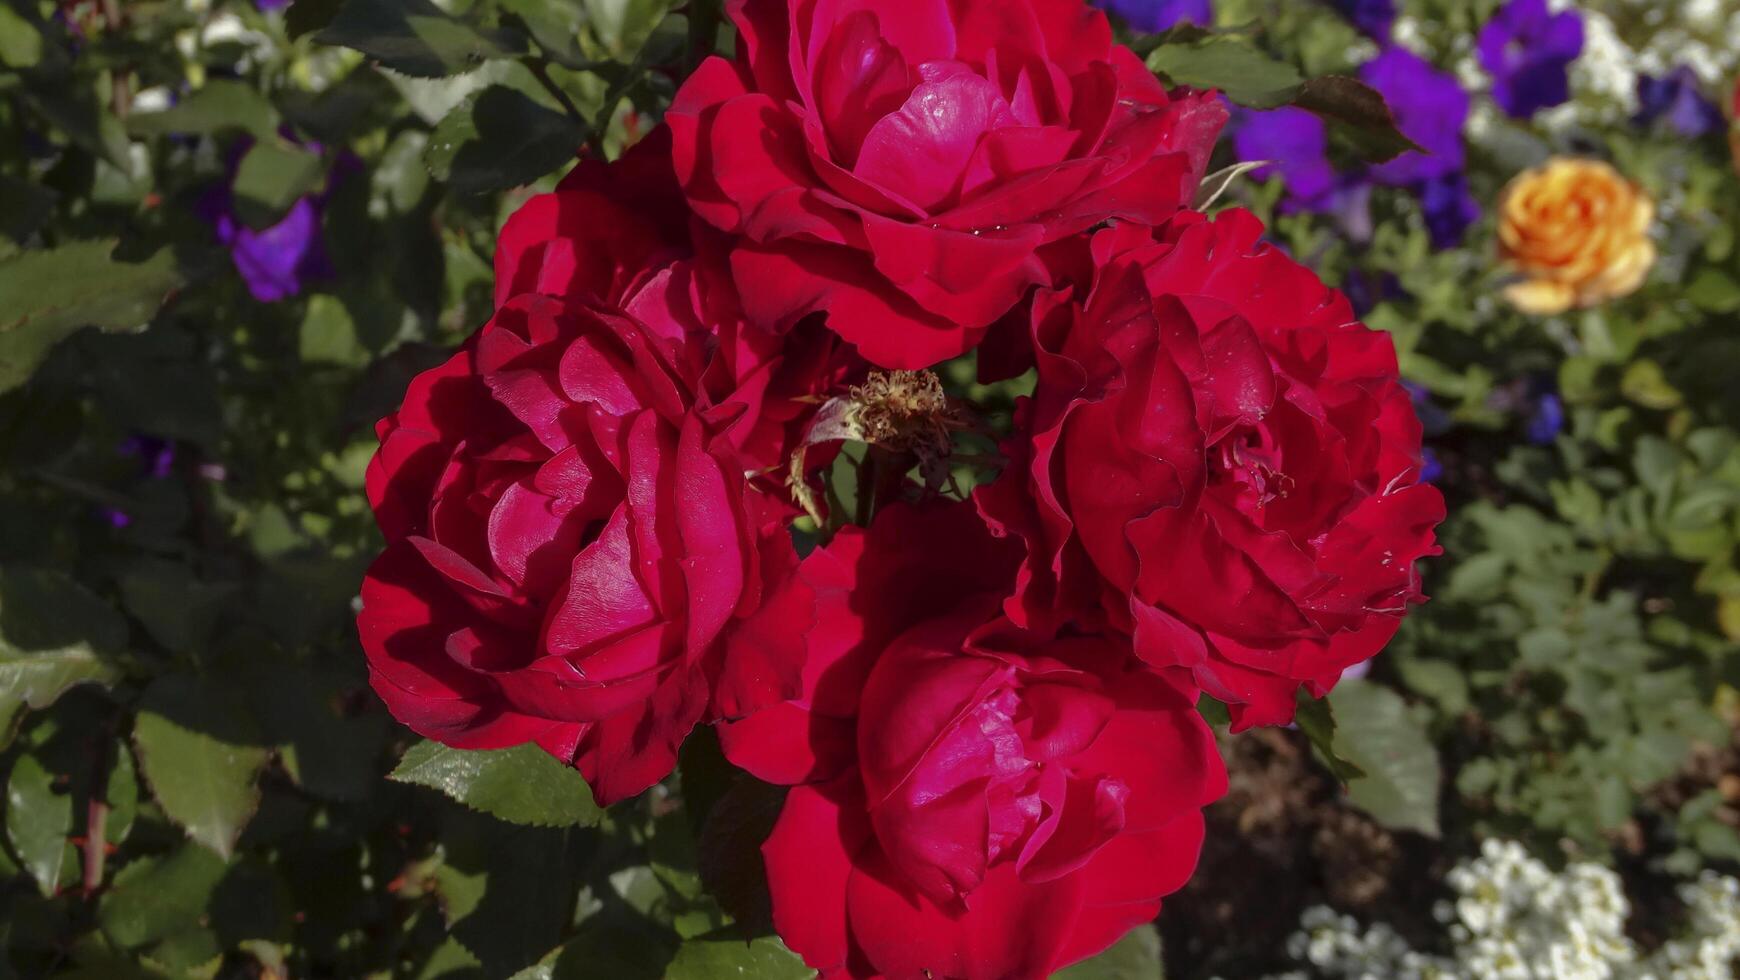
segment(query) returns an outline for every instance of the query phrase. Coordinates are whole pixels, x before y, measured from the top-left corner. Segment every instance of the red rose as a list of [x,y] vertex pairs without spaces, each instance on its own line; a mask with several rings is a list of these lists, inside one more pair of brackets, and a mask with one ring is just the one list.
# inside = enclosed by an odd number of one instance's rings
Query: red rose
[[809,603],[794,601],[779,616],[808,647],[802,697],[725,727],[722,740],[732,761],[771,782],[797,782],[764,849],[777,931],[808,964],[830,977],[1038,978],[1102,950],[1158,912],[1160,898],[1182,886],[1194,868],[1203,833],[1202,807],[1225,791],[1225,776],[1210,733],[1177,678],[1137,664],[1125,637],[1079,637],[1042,641],[992,617],[1013,571],[1013,558],[963,505],[886,508],[868,532],[848,530],[806,559],[798,579]]
[[1114,217],[1157,224],[1190,200],[1226,112],[1217,99],[1200,93],[1171,98],[1130,51],[1114,43],[1104,16],[1078,0],[905,0],[901,2],[733,0],[728,9],[740,32],[737,60],[708,59],[680,89],[668,114],[677,173],[695,211],[717,227],[746,237],[731,259],[755,320],[784,325],[813,310],[826,310],[830,326],[876,364],[897,369],[923,368],[971,349],[987,328],[1043,276],[1034,249]]
[[616,163],[608,164],[591,158],[580,160],[555,191],[530,198],[507,221],[499,234],[494,263],[496,305],[528,292],[556,296],[586,296],[618,306],[643,289],[647,280],[675,261],[693,255],[689,234],[690,216],[671,166],[669,131],[662,126],[628,149]]
[[582,770],[604,803],[636,794],[671,772],[679,743],[701,718],[739,715],[796,693],[800,663],[779,659],[779,647],[725,646],[724,627],[758,608],[763,584],[785,577],[796,562],[780,503],[745,482],[752,464],[740,450],[754,406],[710,398],[704,381],[726,357],[699,295],[697,261],[656,262],[668,245],[630,226],[591,242],[559,230],[539,241],[521,233],[547,208],[585,207],[595,218],[613,213],[593,191],[566,191],[534,202],[503,235],[504,281],[574,296],[516,295],[449,362],[414,379],[401,410],[378,426],[382,447],[368,470],[368,493],[389,546],[364,581],[359,627],[375,688],[398,719],[420,733],[461,748],[503,747],[533,741]]
[[1049,629],[1070,618],[1130,632],[1139,656],[1155,666],[1190,668],[1204,691],[1230,704],[1236,728],[1289,721],[1300,684],[1321,697],[1350,665],[1372,658],[1392,636],[1409,604],[1422,600],[1415,560],[1435,553],[1433,530],[1445,514],[1439,491],[1421,482],[1421,428],[1399,376],[1391,339],[1358,324],[1345,298],[1279,251],[1257,242],[1263,228],[1251,214],[1235,210],[1214,221],[1186,212],[1153,240],[1147,229],[1128,225],[1101,232],[1082,251],[1081,291],[1042,292],[1034,303],[1033,339],[1040,376],[1004,475],[977,498],[988,520],[1023,537],[1030,549],[1009,615],[1023,625]]
[[669,130],[660,126],[613,164],[583,159],[554,192],[529,199],[506,223],[500,235],[495,260],[497,304],[524,293],[591,297],[652,318],[676,321],[698,337],[697,354],[710,359],[700,385],[715,403],[738,405],[745,414],[730,427],[726,437],[744,453],[752,470],[784,470],[807,422],[822,400],[862,376],[864,364],[832,334],[812,322],[780,332],[746,321],[727,265],[728,239],[690,214],[671,167]]
[[[1008,592],[1019,550],[994,539],[967,505],[887,506],[876,518],[874,536],[857,527],[844,527],[828,545],[809,554],[785,586],[770,596],[764,609],[733,632],[732,644],[789,649],[781,659],[803,660],[802,694],[795,700],[768,708],[718,729],[727,755],[765,781],[786,785],[832,776],[851,759],[854,719],[864,682],[880,652],[907,626],[952,611],[963,596]],[[734,748],[753,745],[740,759]],[[875,602],[874,612],[865,610],[865,602]]]

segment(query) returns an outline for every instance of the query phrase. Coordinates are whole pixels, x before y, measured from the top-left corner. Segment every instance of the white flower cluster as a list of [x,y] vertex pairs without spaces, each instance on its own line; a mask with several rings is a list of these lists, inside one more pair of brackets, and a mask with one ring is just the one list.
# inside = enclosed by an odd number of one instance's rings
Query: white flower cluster
[[1689,65],[1705,84],[1719,86],[1731,81],[1740,53],[1735,50],[1734,39],[1740,36],[1740,4],[1730,0],[1684,0],[1669,5],[1652,0],[1625,0],[1651,30],[1650,38],[1638,48],[1638,66],[1642,71],[1660,74],[1682,64]]
[[[1576,125],[1595,126],[1615,123],[1634,114],[1638,109],[1637,85],[1640,75],[1664,76],[1683,65],[1690,67],[1707,88],[1706,95],[1720,104],[1740,68],[1740,0],[1548,0],[1551,11],[1577,10],[1584,22],[1584,49],[1569,71],[1571,100],[1539,114],[1535,120],[1549,131],[1561,131]],[[1432,19],[1410,14],[1405,5],[1393,28],[1393,43],[1438,63],[1448,65],[1466,90],[1477,94],[1489,89],[1489,79],[1475,56],[1473,37]],[[1497,109],[1477,98],[1469,136],[1477,142],[1505,137],[1504,126],[1489,124]]]
[[1362,929],[1354,919],[1320,906],[1307,911],[1289,945],[1289,955],[1304,968],[1270,980],[1306,980],[1312,976],[1348,980],[1731,980],[1740,948],[1740,881],[1707,872],[1680,890],[1691,920],[1687,934],[1645,957],[1623,931],[1630,909],[1616,874],[1592,863],[1573,864],[1560,874],[1552,871],[1513,842],[1486,841],[1479,857],[1456,866],[1447,879],[1459,897],[1437,909],[1437,917],[1446,925],[1453,955],[1446,957],[1417,952],[1391,928],[1382,924]]
[[1740,881],[1705,871],[1696,882],[1682,886],[1680,893],[1688,908],[1691,925],[1689,937],[1667,943],[1652,959],[1655,968],[1653,975],[1661,980],[1697,980],[1732,976],[1732,966],[1740,956]]
[[1666,75],[1683,65],[1689,67],[1707,88],[1706,94],[1719,102],[1740,66],[1740,0],[1682,0],[1666,4],[1657,0],[1606,0],[1605,9],[1594,9],[1597,5],[1555,0],[1555,6],[1582,6],[1585,42],[1583,54],[1571,68],[1572,101],[1542,116],[1548,127],[1568,125],[1574,122],[1597,123],[1632,113],[1637,109],[1636,86],[1639,75]]
[[1599,10],[1587,10],[1584,14],[1584,46],[1581,56],[1573,63],[1570,75],[1572,100],[1566,107],[1611,105],[1626,114],[1635,112],[1637,105],[1636,86],[1640,68],[1638,55],[1620,35],[1612,20]]

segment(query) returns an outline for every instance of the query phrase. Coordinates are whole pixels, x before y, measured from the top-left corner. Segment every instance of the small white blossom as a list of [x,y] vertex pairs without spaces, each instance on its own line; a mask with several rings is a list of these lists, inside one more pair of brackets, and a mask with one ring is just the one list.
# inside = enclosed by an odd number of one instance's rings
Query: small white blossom
[[[1630,909],[1617,874],[1594,863],[1576,863],[1558,874],[1530,856],[1516,842],[1484,841],[1480,856],[1457,865],[1446,878],[1457,897],[1434,910],[1451,941],[1453,956],[1443,958],[1414,951],[1393,929],[1381,923],[1362,929],[1355,919],[1324,907],[1308,909],[1287,948],[1293,960],[1313,968],[1305,974],[1337,980],[1626,980],[1733,980],[1732,965],[1740,954],[1740,881],[1708,872],[1679,891],[1690,912],[1688,933],[1645,958],[1623,931]],[[1297,971],[1269,980],[1296,980],[1303,975]]]
[[1392,39],[1395,44],[1429,60],[1433,54],[1429,40],[1425,35],[1423,22],[1414,17],[1404,15],[1397,17],[1393,24]]

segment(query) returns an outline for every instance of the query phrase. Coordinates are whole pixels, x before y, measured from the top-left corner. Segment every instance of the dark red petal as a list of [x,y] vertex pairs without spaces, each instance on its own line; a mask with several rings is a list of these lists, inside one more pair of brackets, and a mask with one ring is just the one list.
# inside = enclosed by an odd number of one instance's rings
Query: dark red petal
[[826,972],[845,968],[849,958],[847,896],[854,860],[871,839],[854,773],[849,773],[824,786],[797,786],[789,792],[775,826],[761,850],[766,864],[775,927],[781,938],[813,968]]
[[785,702],[758,711],[740,720],[717,725],[723,751],[730,761],[763,781],[780,785],[792,785],[830,780],[854,763],[856,731],[852,721],[815,714],[797,702]]

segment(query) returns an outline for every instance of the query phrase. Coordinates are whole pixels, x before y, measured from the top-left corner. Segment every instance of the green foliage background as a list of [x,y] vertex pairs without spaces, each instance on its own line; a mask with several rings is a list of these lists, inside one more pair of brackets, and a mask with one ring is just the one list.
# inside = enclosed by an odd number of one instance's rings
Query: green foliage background
[[[602,813],[578,777],[532,749],[467,754],[420,742],[392,723],[371,694],[351,624],[358,581],[378,542],[361,490],[376,419],[394,406],[408,381],[490,315],[494,232],[520,201],[552,183],[584,143],[610,155],[651,126],[687,68],[722,44],[717,3],[611,0],[301,0],[276,13],[240,0],[0,0],[0,777],[6,788],[0,871],[0,976],[179,977],[798,977],[807,972],[769,933],[755,846],[778,810],[778,791],[732,775],[704,734],[687,747],[678,777],[637,800]],[[1485,224],[1459,250],[1433,253],[1406,198],[1379,196],[1374,240],[1355,248],[1322,219],[1273,214],[1281,188],[1235,180],[1227,198],[1272,217],[1277,239],[1333,282],[1392,275],[1397,286],[1368,319],[1397,338],[1404,366],[1448,424],[1433,438],[1453,511],[1431,593],[1369,682],[1350,682],[1300,723],[1349,782],[1349,804],[1460,855],[1484,835],[1525,836],[1543,855],[1624,856],[1669,874],[1740,860],[1735,806],[1699,766],[1733,742],[1740,623],[1740,341],[1734,247],[1740,199],[1721,138],[1676,142],[1622,126],[1563,139],[1521,129],[1515,158],[1476,152],[1470,177],[1485,202],[1532,156],[1593,148],[1675,205],[1658,271],[1647,290],[1614,306],[1544,323],[1505,310]],[[1261,106],[1332,98],[1302,81],[1357,68],[1353,32],[1321,5],[1226,0],[1223,38],[1137,39],[1155,69]],[[327,194],[322,233],[336,273],[282,303],[255,302],[199,210],[234,158],[238,218],[265,228],[307,193]],[[1539,376],[1555,378],[1570,421],[1550,446],[1527,442],[1523,387]],[[1157,939],[1146,930],[1070,977],[1157,976]],[[1395,132],[1354,112],[1338,143],[1347,154],[1394,152]],[[1493,3],[1422,0],[1419,14],[1473,30]],[[140,436],[170,447],[166,468],[140,459]],[[1011,390],[975,391],[978,400],[1006,405]]]

